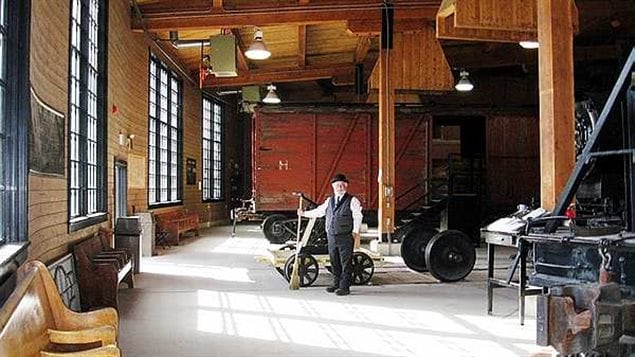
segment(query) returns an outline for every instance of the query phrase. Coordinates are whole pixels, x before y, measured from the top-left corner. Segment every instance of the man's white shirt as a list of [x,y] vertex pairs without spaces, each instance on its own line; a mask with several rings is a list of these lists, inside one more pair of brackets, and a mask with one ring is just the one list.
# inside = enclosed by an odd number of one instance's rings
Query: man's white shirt
[[[352,196],[350,202],[350,208],[352,213],[353,219],[353,233],[359,233],[360,231],[363,217],[361,203],[355,196]],[[312,210],[304,212],[303,216],[310,218],[317,218],[322,217],[326,215],[326,210],[329,204],[330,200],[337,196],[333,196],[326,199],[325,202],[320,205],[316,208]]]

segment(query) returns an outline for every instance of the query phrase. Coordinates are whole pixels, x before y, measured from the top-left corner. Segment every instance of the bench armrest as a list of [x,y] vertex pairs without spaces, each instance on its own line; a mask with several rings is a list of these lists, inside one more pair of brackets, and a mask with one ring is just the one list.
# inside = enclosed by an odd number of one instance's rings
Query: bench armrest
[[51,352],[41,351],[40,354],[41,357],[120,357],[120,350],[116,346],[111,345],[83,351],[75,352]]
[[94,258],[108,258],[117,259],[120,264],[122,265],[126,263],[130,258],[123,252],[122,252],[103,251],[105,252],[100,252],[94,255]]
[[116,344],[117,331],[114,326],[105,325],[103,326],[80,330],[63,331],[52,329],[48,329],[49,338],[50,342],[58,344],[85,344],[97,342],[101,342],[102,346],[112,345]]
[[110,307],[104,308],[87,312],[76,312],[66,308],[64,315],[59,318],[58,327],[64,330],[80,330],[96,328],[106,325],[111,326],[115,329],[115,334],[118,334],[118,314],[116,309]]
[[124,248],[112,248],[103,252],[113,254],[118,254],[123,255],[127,257],[131,257],[132,255],[132,253],[130,249]]
[[91,260],[96,266],[103,265],[110,265],[114,266],[117,270],[121,269],[122,264],[121,264],[119,260],[115,258],[103,257],[95,257]]

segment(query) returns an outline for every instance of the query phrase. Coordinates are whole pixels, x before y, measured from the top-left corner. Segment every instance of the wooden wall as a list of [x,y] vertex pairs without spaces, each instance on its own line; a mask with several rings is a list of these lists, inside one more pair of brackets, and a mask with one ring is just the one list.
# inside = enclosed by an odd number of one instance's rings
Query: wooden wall
[[487,205],[491,211],[504,210],[508,211],[520,203],[529,204],[532,198],[539,199],[540,189],[539,144],[539,136],[537,115],[521,114],[509,114],[500,113],[490,115],[486,122],[486,172]]
[[[114,161],[119,160],[128,162],[128,181],[143,174],[143,180],[138,180],[137,186],[129,185],[128,196],[128,213],[147,210],[148,78],[148,61],[150,51],[165,59],[143,34],[130,31],[130,6],[127,0],[109,0],[108,45],[108,133],[107,137],[108,191],[108,211],[112,220],[114,200]],[[32,1],[30,78],[33,89],[46,104],[68,116],[68,67],[70,3],[64,0]],[[69,244],[97,230],[97,225],[68,234],[68,209],[67,176],[66,171],[62,177],[47,176],[31,173],[29,177],[29,220],[30,258],[48,262],[66,253]],[[197,160],[197,181],[201,180],[201,91],[189,81],[184,80],[183,107],[184,144],[183,151],[183,165],[188,157]],[[183,177],[184,208],[201,213],[202,223],[227,221],[227,203],[202,204],[201,195],[197,185],[185,185],[185,173]],[[119,145],[118,138],[120,132],[126,135],[135,134],[131,148]],[[234,130],[235,122],[230,116],[226,129],[230,132]],[[242,154],[228,150],[226,158]],[[112,227],[112,222],[104,222],[102,226]],[[236,112],[234,107],[228,109],[228,113]],[[69,155],[65,151],[65,166]],[[230,146],[233,140],[228,140]]]
[[[394,33],[394,48],[390,52],[390,71],[391,85],[397,90],[416,90],[439,91],[448,91],[453,89],[454,83],[453,76],[440,44],[436,38],[432,27],[426,27],[422,30],[417,32]],[[380,77],[380,62],[377,61],[369,79],[369,89],[374,90],[379,89]]]
[[[61,0],[32,1],[30,68],[30,79],[33,90],[43,102],[61,113],[68,113],[68,62],[69,44],[68,35],[70,19],[70,2]],[[68,235],[67,184],[65,177],[58,177],[29,174],[28,232],[31,243],[29,253],[30,257],[46,261],[63,254],[67,250],[66,246],[67,242],[77,239],[79,234]]]

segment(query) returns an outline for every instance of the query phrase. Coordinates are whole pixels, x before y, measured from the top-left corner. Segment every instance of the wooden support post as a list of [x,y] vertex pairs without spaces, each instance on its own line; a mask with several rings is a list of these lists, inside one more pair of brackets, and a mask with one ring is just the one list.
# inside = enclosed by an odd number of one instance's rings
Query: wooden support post
[[395,179],[395,162],[394,101],[395,93],[390,74],[390,57],[392,46],[392,30],[393,12],[392,5],[382,8],[382,34],[379,61],[380,70],[379,103],[379,151],[378,155],[379,159],[378,209],[379,233],[382,240],[394,231],[395,203],[394,185]]
[[538,0],[537,14],[539,49],[539,87],[540,117],[540,155],[541,177],[541,204],[544,209],[551,210],[555,207],[556,200],[566,183],[575,163],[574,142],[574,106],[573,63],[573,21],[571,0]]

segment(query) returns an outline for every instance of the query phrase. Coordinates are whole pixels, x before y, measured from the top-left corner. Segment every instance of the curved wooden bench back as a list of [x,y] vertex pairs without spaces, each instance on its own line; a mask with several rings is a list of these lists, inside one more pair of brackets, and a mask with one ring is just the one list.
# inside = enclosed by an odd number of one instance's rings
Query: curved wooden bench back
[[32,265],[28,270],[22,272],[24,276],[1,310],[0,315],[0,325],[2,329],[0,333],[0,356],[15,356],[18,350],[20,356],[39,356],[40,350],[48,348],[49,342],[47,334],[47,328],[58,328],[45,285],[37,271],[37,267]]
[[40,356],[40,351],[55,349],[49,341],[48,329],[69,331],[87,329],[107,325],[118,329],[117,311],[111,308],[99,310],[88,313],[76,313],[66,307],[60,297],[55,284],[46,266],[38,261],[32,261],[23,265],[18,271],[18,285],[0,310],[0,356],[18,356],[31,357]]

